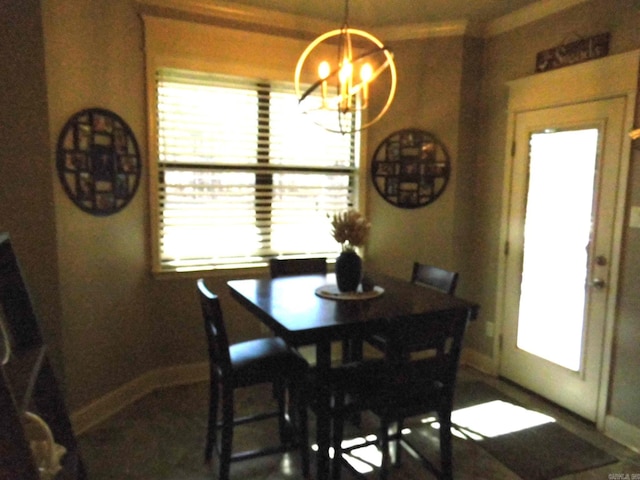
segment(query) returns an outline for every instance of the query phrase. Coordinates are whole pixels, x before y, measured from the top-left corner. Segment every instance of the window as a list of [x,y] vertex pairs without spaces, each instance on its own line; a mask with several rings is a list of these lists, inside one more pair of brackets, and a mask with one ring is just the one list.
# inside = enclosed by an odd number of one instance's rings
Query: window
[[152,188],[155,206],[154,227],[157,238],[155,268],[159,271],[174,271],[237,268],[264,265],[269,258],[276,256],[304,257],[313,256],[335,257],[339,252],[340,245],[332,238],[329,217],[332,213],[356,205],[359,155],[359,136],[330,133],[308,121],[299,111],[293,85],[174,69],[159,69],[156,75],[158,152],[157,188]]

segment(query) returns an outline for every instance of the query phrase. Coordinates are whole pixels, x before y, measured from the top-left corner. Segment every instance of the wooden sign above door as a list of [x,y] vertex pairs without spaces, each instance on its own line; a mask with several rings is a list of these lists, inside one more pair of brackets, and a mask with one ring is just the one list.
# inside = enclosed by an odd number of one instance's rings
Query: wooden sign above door
[[608,32],[585,38],[581,38],[575,41],[568,43],[564,43],[557,47],[542,51],[537,54],[535,72],[537,73],[564,67],[578,63],[603,57],[609,54],[609,45],[610,35]]

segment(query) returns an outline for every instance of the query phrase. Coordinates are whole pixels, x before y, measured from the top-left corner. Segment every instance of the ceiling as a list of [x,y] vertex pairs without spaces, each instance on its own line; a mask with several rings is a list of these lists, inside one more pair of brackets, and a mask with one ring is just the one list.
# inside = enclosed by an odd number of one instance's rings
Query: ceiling
[[[467,20],[470,24],[484,24],[532,4],[542,3],[546,0],[349,0],[349,25],[355,27],[381,27],[411,24],[450,22]],[[345,0],[227,0],[227,3],[241,5],[329,21],[340,24],[344,21]]]

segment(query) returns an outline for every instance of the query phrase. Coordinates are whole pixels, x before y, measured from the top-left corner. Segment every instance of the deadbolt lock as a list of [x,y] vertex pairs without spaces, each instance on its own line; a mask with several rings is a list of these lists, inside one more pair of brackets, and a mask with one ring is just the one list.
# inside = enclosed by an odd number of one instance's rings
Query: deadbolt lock
[[596,265],[601,266],[606,266],[607,264],[607,260],[605,256],[603,255],[598,255],[595,261]]

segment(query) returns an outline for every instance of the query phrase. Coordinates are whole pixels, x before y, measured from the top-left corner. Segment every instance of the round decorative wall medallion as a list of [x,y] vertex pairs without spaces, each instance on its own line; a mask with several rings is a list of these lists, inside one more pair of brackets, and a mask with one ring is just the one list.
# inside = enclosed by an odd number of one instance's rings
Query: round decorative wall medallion
[[93,108],[79,111],[69,119],[60,133],[57,146],[57,173],[68,197],[82,210],[97,216],[105,216],[118,212],[128,204],[135,194],[139,184],[141,172],[141,162],[138,144],[132,131],[123,119],[111,111],[97,108]]
[[444,191],[448,182],[451,168],[449,156],[445,147],[433,134],[419,129],[404,129],[390,134],[377,148],[372,158],[371,167],[372,180],[377,191],[386,201],[395,206],[409,209],[423,207],[435,201]]

